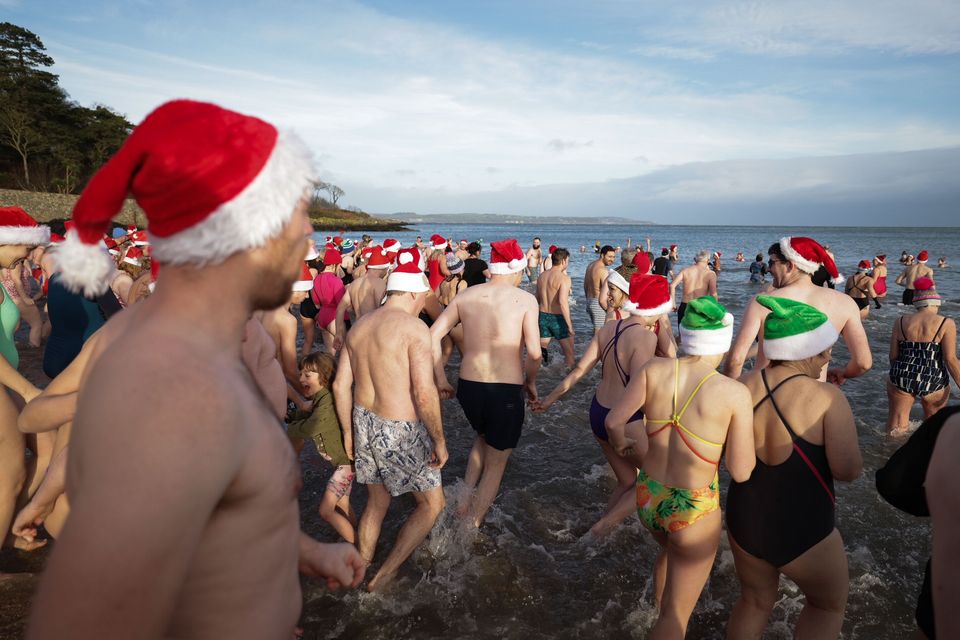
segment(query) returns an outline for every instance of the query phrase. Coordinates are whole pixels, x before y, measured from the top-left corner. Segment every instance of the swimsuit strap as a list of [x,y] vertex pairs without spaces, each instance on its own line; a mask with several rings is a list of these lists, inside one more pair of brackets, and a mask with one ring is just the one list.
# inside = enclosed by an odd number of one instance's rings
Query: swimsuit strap
[[[767,394],[758,402],[754,406],[754,411],[769,398],[772,402],[772,394],[778,390],[783,384],[792,379],[805,376],[805,374],[797,373],[786,378],[780,381],[772,390],[767,386]],[[766,387],[765,369],[760,372]]]
[[621,329],[621,325],[625,322],[622,319],[617,321],[615,328],[615,333],[604,348],[601,354],[601,362],[604,363],[607,356],[612,350],[618,374],[624,387],[626,387],[629,381],[629,377],[620,362],[618,356],[616,348],[622,334],[636,324],[629,324]]
[[682,425],[680,420],[694,398],[707,380],[717,374],[716,370],[711,371],[701,379],[678,413],[677,409],[679,390],[679,360],[675,360],[676,369],[674,397],[673,402],[673,414],[670,419],[664,420],[647,419],[647,423],[664,423],[664,426],[649,434],[648,437],[653,437],[668,427],[674,427],[686,446],[700,459],[713,464],[718,464],[720,460],[709,460],[696,451],[687,438],[687,435],[700,442],[711,446],[722,447],[723,443],[712,442],[699,436]]
[[767,394],[780,420],[787,430],[791,438],[792,446],[813,474],[827,494],[833,504],[836,502],[835,497],[833,493],[819,471],[806,454],[799,446],[797,442],[798,437],[792,429],[776,402],[772,394],[780,386],[788,380],[805,374],[797,374],[784,380],[773,390],[770,389],[766,376],[766,369],[761,369],[761,377],[764,385],[767,390]]
[[944,317],[935,334],[931,342],[938,344],[936,341],[947,319],[948,318]]

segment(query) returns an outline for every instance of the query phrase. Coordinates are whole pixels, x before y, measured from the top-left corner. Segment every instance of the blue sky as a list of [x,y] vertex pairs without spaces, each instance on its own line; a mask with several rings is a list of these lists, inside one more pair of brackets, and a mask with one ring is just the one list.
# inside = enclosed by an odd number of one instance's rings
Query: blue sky
[[604,203],[597,213],[690,222],[717,222],[715,204],[725,202],[724,219],[738,223],[737,205],[763,207],[775,217],[779,201],[786,215],[808,199],[830,222],[848,210],[851,222],[893,223],[900,214],[891,202],[932,201],[911,214],[929,224],[954,224],[960,189],[941,169],[960,155],[960,5],[954,1],[810,0],[791,2],[576,2],[539,0],[471,2],[190,2],[183,0],[84,1],[0,0],[0,15],[37,33],[45,41],[66,90],[82,104],[102,102],[138,121],[155,105],[177,96],[211,100],[297,130],[315,151],[324,177],[346,189],[345,203],[373,211],[480,211],[537,214],[589,213],[591,204]]

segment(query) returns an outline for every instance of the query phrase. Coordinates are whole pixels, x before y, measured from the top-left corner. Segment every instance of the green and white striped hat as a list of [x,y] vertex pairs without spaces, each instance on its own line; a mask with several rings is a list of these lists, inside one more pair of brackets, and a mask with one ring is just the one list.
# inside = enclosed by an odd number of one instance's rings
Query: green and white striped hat
[[755,300],[770,311],[764,322],[763,331],[763,353],[769,360],[796,361],[817,355],[833,345],[837,340],[839,333],[826,315],[813,306],[787,298],[759,295]]
[[703,296],[688,302],[680,327],[683,352],[689,355],[718,355],[726,353],[729,349],[732,341],[734,318],[713,296]]

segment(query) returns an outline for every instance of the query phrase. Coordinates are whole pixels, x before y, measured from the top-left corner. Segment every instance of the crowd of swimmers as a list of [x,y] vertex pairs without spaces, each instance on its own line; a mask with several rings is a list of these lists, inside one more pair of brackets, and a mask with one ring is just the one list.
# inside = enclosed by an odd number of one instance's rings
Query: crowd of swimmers
[[[781,574],[794,582],[806,597],[796,637],[839,637],[849,588],[846,551],[835,524],[836,482],[852,482],[863,470],[853,413],[840,385],[873,367],[856,290],[869,299],[882,299],[885,257],[858,271],[846,295],[816,282],[842,282],[830,251],[811,237],[781,237],[749,268],[763,285],[736,325],[718,290],[721,252],[701,250],[683,267],[678,244],[660,252],[600,245],[584,276],[583,303],[593,333],[576,359],[568,249],[505,239],[484,244],[434,235],[405,247],[395,239],[330,237],[314,244],[305,211],[313,170],[300,142],[265,122],[206,103],[174,100],[153,112],[87,187],[61,237],[17,207],[0,208],[0,287],[0,379],[10,393],[0,395],[0,521],[9,543],[28,550],[57,539],[35,599],[28,638],[142,636],[291,637],[301,609],[297,570],[335,587],[358,587],[369,570],[368,590],[385,589],[447,508],[441,473],[448,459],[442,404],[456,398],[476,436],[466,456],[465,490],[451,507],[466,528],[480,528],[497,496],[511,454],[521,441],[526,411],[544,414],[599,364],[601,375],[586,419],[617,483],[589,535],[603,537],[634,512],[661,549],[653,570],[658,617],[650,638],[682,638],[716,559],[724,518],[741,590],[726,627],[729,638],[760,638],[777,601]],[[950,557],[960,491],[948,464],[960,450],[949,400],[949,377],[958,378],[955,323],[939,315],[941,299],[923,259],[899,277],[917,312],[897,318],[890,343],[890,431],[903,432],[916,397],[928,419],[901,456],[929,468],[923,500],[903,498],[900,467],[892,459],[881,494],[912,513],[932,513],[936,536],[916,621],[926,637],[954,637],[959,629],[949,610],[960,598]],[[344,542],[323,545],[299,530],[300,458],[307,440],[332,469],[317,510]],[[29,341],[55,347],[42,391],[20,374],[14,334],[24,302],[45,300],[47,313],[22,314],[31,326]],[[379,533],[393,498],[405,494],[416,502],[389,549],[378,555]],[[542,398],[536,380],[554,339],[559,343],[568,375]],[[113,228],[110,218],[129,191],[145,210],[149,229]],[[367,502],[359,516],[350,502],[354,484],[366,485]],[[832,348],[843,335],[849,360],[834,364]],[[731,476],[721,513],[720,463]],[[135,400],[138,419],[116,407]]]

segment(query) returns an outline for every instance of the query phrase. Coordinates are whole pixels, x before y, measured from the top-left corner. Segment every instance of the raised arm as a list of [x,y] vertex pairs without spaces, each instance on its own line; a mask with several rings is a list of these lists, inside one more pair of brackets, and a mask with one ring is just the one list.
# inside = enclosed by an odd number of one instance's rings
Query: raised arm
[[568,374],[549,394],[546,398],[533,405],[536,412],[545,411],[564,395],[594,368],[599,359],[600,350],[597,336],[594,335],[576,366]]
[[750,301],[746,309],[741,326],[726,358],[723,373],[729,377],[737,380],[740,376],[748,353],[760,331],[766,310],[754,300]]
[[354,460],[352,433],[353,389],[354,378],[349,355],[349,347],[341,349],[339,356],[336,375],[332,387],[337,416],[342,431],[345,451],[349,459]]
[[834,478],[841,481],[854,481],[862,472],[862,459],[859,447],[856,426],[853,414],[845,395],[835,387],[823,386],[833,396],[823,419],[824,444],[829,468]]

